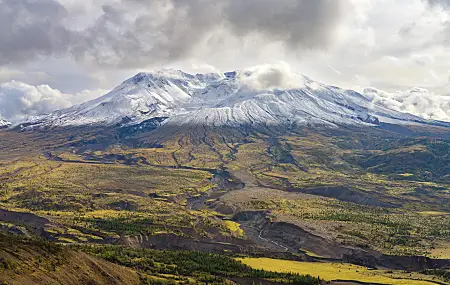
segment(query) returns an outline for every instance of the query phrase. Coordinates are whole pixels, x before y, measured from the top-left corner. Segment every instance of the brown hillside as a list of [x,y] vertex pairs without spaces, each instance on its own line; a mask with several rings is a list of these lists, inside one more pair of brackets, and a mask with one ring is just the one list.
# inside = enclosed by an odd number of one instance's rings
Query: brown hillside
[[0,234],[0,284],[7,284],[14,285],[55,284],[74,285],[83,284],[88,285],[141,284],[137,273],[131,270],[88,255],[87,254],[70,250],[44,242],[29,240],[21,240],[17,237]]

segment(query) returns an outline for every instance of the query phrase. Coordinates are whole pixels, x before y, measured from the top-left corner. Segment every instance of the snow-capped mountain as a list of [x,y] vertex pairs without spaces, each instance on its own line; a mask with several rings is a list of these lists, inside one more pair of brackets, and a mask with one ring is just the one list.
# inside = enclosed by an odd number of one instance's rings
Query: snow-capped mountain
[[1,119],[0,120],[0,129],[9,127],[10,125],[11,127],[11,123],[5,120]]
[[330,125],[347,124],[379,124],[379,122],[421,122],[421,118],[391,110],[373,103],[359,93],[319,83],[301,75],[284,73],[276,69],[258,67],[234,72],[193,75],[175,70],[165,70],[147,73],[140,73],[124,82],[104,96],[70,108],[56,111],[48,115],[33,118],[20,125],[27,128],[55,126],[106,125],[134,125],[153,118],[166,118],[165,124],[202,124],[218,126],[225,125],[299,123],[300,124],[326,124]]

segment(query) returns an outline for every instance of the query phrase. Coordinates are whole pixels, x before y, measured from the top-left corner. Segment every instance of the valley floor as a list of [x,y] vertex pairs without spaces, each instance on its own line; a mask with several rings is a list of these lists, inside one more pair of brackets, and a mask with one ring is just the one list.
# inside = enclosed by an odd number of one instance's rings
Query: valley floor
[[[449,284],[450,206],[450,149],[448,140],[375,136],[322,133],[303,130],[296,133],[284,132],[270,136],[262,132],[251,132],[243,138],[232,131],[227,132],[205,131],[202,136],[180,135],[155,144],[152,138],[144,135],[133,139],[133,146],[118,142],[105,144],[100,135],[73,134],[69,142],[64,134],[49,139],[36,134],[0,132],[2,152],[0,156],[0,232],[17,235],[24,245],[18,249],[31,255],[15,254],[6,244],[0,250],[3,264],[22,262],[27,265],[20,270],[13,266],[3,266],[0,280],[7,284],[15,284],[27,276],[45,276],[35,282],[44,284],[47,277],[58,285],[64,282],[52,268],[31,269],[34,263],[47,258],[38,250],[31,249],[28,240],[43,239],[53,245],[62,245],[68,255],[48,263],[69,274],[74,268],[64,263],[73,259],[82,259],[87,274],[97,266],[104,267],[105,272],[99,274],[121,284],[242,283],[282,284],[292,282],[296,284],[318,284],[318,279],[304,277],[298,274],[308,274],[334,284],[350,284],[356,282],[387,284]],[[93,274],[93,284],[105,284]],[[204,261],[223,265],[210,268]],[[16,144],[23,139],[23,146]]]

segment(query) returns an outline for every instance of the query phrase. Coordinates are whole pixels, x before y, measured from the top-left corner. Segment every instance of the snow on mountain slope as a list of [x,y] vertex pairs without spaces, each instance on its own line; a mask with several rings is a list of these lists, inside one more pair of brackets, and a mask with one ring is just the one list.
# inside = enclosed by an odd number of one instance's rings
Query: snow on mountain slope
[[1,119],[0,120],[0,129],[9,127],[11,124],[11,123],[5,120]]
[[46,115],[30,119],[21,125],[28,128],[54,126],[107,125],[132,125],[154,118],[167,118],[166,124],[204,124],[217,126],[224,125],[296,123],[301,124],[325,124],[329,125],[344,124],[377,124],[381,121],[390,122],[418,122],[423,120],[415,116],[394,111],[372,103],[360,93],[322,84],[301,75],[294,74],[272,67],[263,66],[224,74],[202,74],[192,75],[176,70],[165,70],[148,73],[140,73],[124,82],[109,93],[94,100]]
[[112,125],[129,122],[140,122],[152,117],[166,117],[182,110],[181,104],[191,99],[194,90],[205,87],[203,81],[198,80],[190,75],[176,71],[163,71],[165,72],[145,73],[140,73],[124,82],[107,94],[98,98],[70,108],[56,111],[48,115],[30,119],[26,124],[31,124],[37,126],[73,126],[99,124],[102,125]]

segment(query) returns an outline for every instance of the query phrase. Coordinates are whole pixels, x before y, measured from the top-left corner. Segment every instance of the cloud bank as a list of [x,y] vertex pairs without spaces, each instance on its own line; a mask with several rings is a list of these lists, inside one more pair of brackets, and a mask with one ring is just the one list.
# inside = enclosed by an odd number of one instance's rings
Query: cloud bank
[[97,3],[108,2],[108,4],[94,5],[91,0],[83,1],[80,5],[93,6],[92,18],[85,20],[86,24],[75,24],[82,13],[76,9],[88,9],[67,0],[13,0],[0,0],[0,65],[26,62],[44,56],[71,56],[79,61],[93,63],[102,66],[114,66],[127,68],[140,67],[170,62],[209,52],[218,53],[231,41],[244,44],[246,40],[256,37],[264,44],[277,42],[283,45],[286,49],[297,52],[305,49],[326,48],[334,42],[341,22],[350,10],[352,0],[276,0],[188,0],[135,0],[97,1]]
[[390,93],[373,88],[365,88],[363,91],[363,95],[370,99],[375,103],[380,104],[391,109],[416,115],[428,119],[447,121],[450,121],[450,96],[440,96],[428,91],[427,89],[419,88],[413,88],[410,90],[394,92]]
[[58,89],[54,89],[47,85],[43,85],[35,86],[16,81],[12,81],[0,84],[0,117],[10,121],[15,122],[22,120],[31,116],[35,116],[49,113],[55,110],[72,106],[73,105],[99,96],[105,93],[104,90],[84,91],[73,95],[61,93]]

